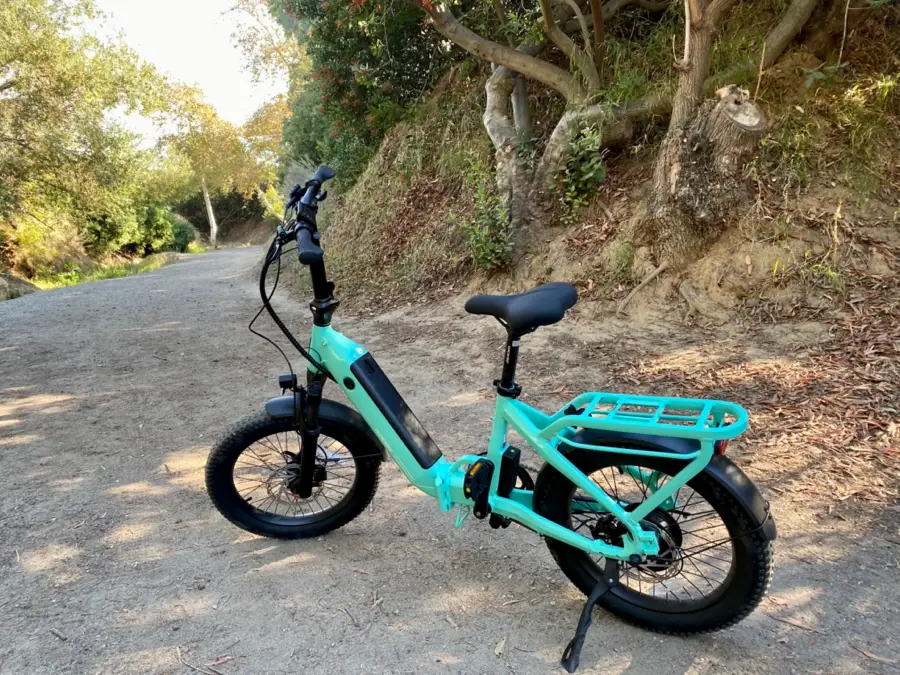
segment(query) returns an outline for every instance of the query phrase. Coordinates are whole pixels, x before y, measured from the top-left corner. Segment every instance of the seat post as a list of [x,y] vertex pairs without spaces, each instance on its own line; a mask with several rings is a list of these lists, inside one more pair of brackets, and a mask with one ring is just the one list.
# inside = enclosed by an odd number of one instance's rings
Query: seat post
[[515,381],[515,376],[520,342],[519,337],[509,333],[506,345],[501,379],[494,382],[496,386],[499,395],[513,398],[517,398],[521,392],[521,388]]

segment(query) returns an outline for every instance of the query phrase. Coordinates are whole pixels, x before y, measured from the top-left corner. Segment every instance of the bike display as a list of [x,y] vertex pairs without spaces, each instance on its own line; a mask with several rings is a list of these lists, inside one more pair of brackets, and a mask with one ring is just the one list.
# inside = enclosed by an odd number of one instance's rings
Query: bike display
[[[522,294],[506,296],[478,295],[465,302],[468,313],[495,317],[508,334],[491,430],[484,454],[446,458],[370,353],[331,326],[338,302],[327,276],[316,217],[324,183],[336,174],[323,165],[305,185],[295,187],[260,274],[262,306],[308,363],[303,383],[293,372],[278,379],[284,395],[269,400],[262,411],[236,423],[212,449],[206,468],[206,487],[216,508],[235,525],[258,535],[287,539],[316,537],[343,526],[363,511],[377,490],[380,462],[390,457],[410,482],[447,512],[456,509],[455,524],[459,526],[471,515],[501,529],[515,522],[543,536],[560,570],[588,597],[574,638],[565,651],[562,665],[574,672],[593,608],[597,604],[628,622],[658,632],[686,635],[722,629],[745,618],[760,602],[771,579],[776,528],[766,501],[745,474],[725,454],[728,441],[746,430],[749,416],[738,404],[722,401],[586,391],[555,412],[540,411],[518,399],[522,389],[515,379],[520,340],[540,327],[558,323],[577,301],[576,288],[566,283],[549,283]],[[294,250],[312,278],[310,342],[301,345],[275,312],[265,282],[271,269],[287,252]],[[508,432],[513,429],[545,463],[535,477],[521,462],[522,450],[507,443]],[[327,383],[341,389],[353,407],[323,398]]]

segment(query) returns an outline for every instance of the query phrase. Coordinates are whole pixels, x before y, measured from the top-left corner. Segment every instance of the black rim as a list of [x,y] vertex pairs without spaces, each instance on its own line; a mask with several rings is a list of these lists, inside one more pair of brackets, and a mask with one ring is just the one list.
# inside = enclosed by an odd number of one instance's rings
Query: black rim
[[344,443],[323,434],[319,436],[313,491],[309,499],[302,499],[289,487],[290,480],[296,473],[300,449],[300,436],[295,430],[270,433],[253,442],[237,457],[232,470],[232,484],[243,505],[256,518],[275,525],[296,526],[318,521],[338,511],[350,500],[358,473],[356,461]]
[[[728,524],[700,492],[688,485],[679,489],[675,495],[676,507],[668,511],[657,509],[651,512],[643,522],[644,527],[656,530],[660,540],[660,556],[639,564],[619,561],[619,586],[612,592],[631,603],[654,611],[671,612],[694,611],[718,602],[733,577],[737,554]],[[569,528],[586,536],[620,545],[623,527],[612,515],[594,513],[579,502],[593,502],[582,490],[573,488],[568,504]],[[591,479],[612,498],[632,511],[652,493],[644,481],[617,466],[601,467],[589,475]],[[605,562],[603,556],[585,556],[596,578],[600,578]],[[640,466],[643,472],[655,472],[655,480],[660,487],[672,478],[666,472]]]

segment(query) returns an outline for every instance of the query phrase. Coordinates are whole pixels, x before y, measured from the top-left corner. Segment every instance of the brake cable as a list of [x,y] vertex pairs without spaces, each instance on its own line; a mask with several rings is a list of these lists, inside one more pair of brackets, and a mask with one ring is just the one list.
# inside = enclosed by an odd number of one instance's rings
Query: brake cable
[[[252,329],[253,324],[262,312],[264,308],[278,327],[298,352],[322,374],[333,380],[334,378],[324,365],[316,360],[299,342],[285,325],[269,302],[273,296],[280,277],[280,258],[286,251],[282,251],[278,235],[276,235],[268,250],[264,264],[260,274],[260,292],[263,302],[263,306],[251,322],[249,327],[252,333],[261,337],[277,348],[287,362],[291,373],[294,374],[289,360],[281,348],[269,338]],[[278,262],[276,281],[271,293],[266,294],[265,283],[269,267],[274,260]]]

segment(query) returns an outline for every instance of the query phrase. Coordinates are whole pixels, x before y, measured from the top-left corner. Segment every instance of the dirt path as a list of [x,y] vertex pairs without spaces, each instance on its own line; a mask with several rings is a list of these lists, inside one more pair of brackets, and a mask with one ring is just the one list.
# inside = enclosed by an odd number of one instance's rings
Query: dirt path
[[[216,514],[202,490],[202,469],[211,439],[233,420],[262,407],[284,367],[275,352],[244,329],[259,303],[246,272],[260,255],[259,249],[236,249],[190,257],[154,273],[27,296],[0,304],[0,674],[188,673],[175,650],[194,666],[226,653],[234,658],[214,668],[223,674],[326,673],[559,673],[558,658],[574,627],[582,600],[559,573],[540,539],[518,527],[494,533],[485,523],[467,522],[459,531],[432,501],[418,495],[389,464],[373,509],[340,531],[318,541],[281,543],[245,535]],[[801,499],[780,494],[778,465],[753,460],[749,471],[771,497],[779,528],[778,566],[770,596],[750,619],[723,633],[696,639],[663,638],[625,625],[607,614],[596,619],[583,653],[582,673],[897,673],[900,651],[898,593],[900,542],[896,507],[832,504],[828,494]],[[455,301],[359,320],[339,317],[338,326],[369,347],[449,456],[482,450],[489,425],[488,387],[500,358],[501,333],[489,322],[466,318]],[[575,384],[588,389],[625,388],[611,381],[597,350],[652,343],[686,350],[691,343],[664,331],[630,338],[628,325],[578,320],[538,332],[525,343],[520,380],[528,391],[553,392]],[[302,305],[281,300],[299,334],[309,318]],[[539,363],[543,350],[567,348],[557,362]],[[547,393],[530,399],[557,408],[565,399]],[[737,444],[732,452],[752,460],[753,448]]]

